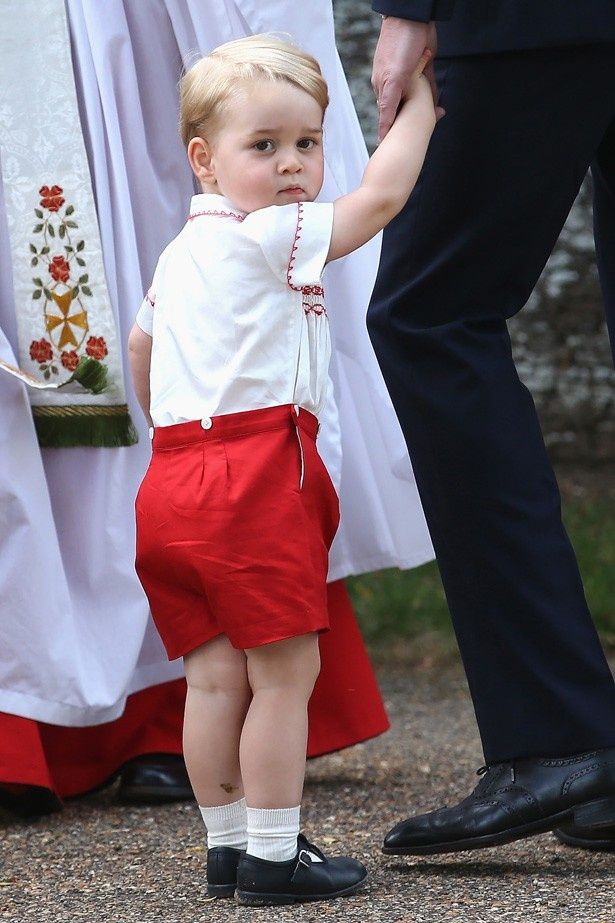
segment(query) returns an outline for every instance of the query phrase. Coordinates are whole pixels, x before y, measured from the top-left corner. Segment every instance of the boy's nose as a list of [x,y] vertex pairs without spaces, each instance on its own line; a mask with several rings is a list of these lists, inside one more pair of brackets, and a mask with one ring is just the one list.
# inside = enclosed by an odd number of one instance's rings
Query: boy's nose
[[296,157],[292,156],[280,160],[278,167],[279,172],[283,174],[290,174],[300,172],[302,168],[301,161]]

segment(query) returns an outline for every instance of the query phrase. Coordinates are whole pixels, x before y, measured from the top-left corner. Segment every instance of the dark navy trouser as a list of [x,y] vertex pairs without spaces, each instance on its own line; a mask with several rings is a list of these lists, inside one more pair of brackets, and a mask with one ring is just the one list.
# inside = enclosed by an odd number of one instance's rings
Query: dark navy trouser
[[561,522],[559,491],[546,453],[532,397],[516,375],[506,321],[524,306],[551,252],[590,164],[595,182],[595,238],[611,340],[615,344],[615,44],[442,59],[436,64],[446,115],[436,128],[419,182],[406,208],[385,231],[381,265],[368,317],[370,335],[406,437],[469,682],[487,762],[523,756],[555,756],[615,745],[615,687],[587,608],[574,554]]

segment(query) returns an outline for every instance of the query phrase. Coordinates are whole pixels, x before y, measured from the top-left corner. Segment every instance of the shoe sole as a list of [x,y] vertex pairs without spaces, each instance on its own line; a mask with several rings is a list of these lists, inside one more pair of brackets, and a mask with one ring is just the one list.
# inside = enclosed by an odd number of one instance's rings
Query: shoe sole
[[382,852],[386,855],[428,855],[461,851],[492,847],[552,831],[572,821],[578,825],[598,829],[603,826],[612,826],[615,822],[615,796],[577,806],[539,820],[500,832],[451,842],[402,847],[382,847]]
[[236,889],[236,883],[230,884],[219,884],[217,885],[207,884],[207,893],[209,897],[220,898],[230,898],[234,897]]
[[264,906],[285,905],[326,900],[352,895],[362,888],[369,876],[365,875],[360,881],[351,886],[332,893],[322,894],[296,895],[297,894],[263,893],[237,890],[236,895],[238,902],[243,905],[256,906]]
[[555,833],[556,838],[562,843],[568,847],[573,847],[596,851],[615,851],[615,837],[609,839],[601,840],[594,838],[587,839],[577,835],[570,835],[558,829]]

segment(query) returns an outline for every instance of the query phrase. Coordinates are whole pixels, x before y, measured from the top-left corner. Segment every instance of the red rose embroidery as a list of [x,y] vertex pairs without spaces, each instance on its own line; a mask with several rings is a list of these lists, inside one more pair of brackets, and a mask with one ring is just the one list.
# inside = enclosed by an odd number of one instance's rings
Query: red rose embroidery
[[31,342],[29,351],[31,359],[36,362],[41,363],[48,361],[52,359],[52,346],[46,339],[42,338],[41,340],[35,340]]
[[39,193],[41,197],[40,204],[43,208],[47,208],[50,212],[57,212],[64,203],[65,199],[62,196],[63,189],[56,185],[49,187],[45,185],[40,188]]
[[70,271],[70,267],[64,256],[55,256],[51,261],[48,268],[50,273],[54,280],[61,282],[66,283],[69,277]]
[[72,350],[73,351],[63,351],[61,355],[61,361],[63,366],[69,371],[74,371],[79,363],[79,357],[76,351]]
[[101,360],[109,353],[104,338],[102,337],[90,336],[86,345],[86,353],[94,359]]

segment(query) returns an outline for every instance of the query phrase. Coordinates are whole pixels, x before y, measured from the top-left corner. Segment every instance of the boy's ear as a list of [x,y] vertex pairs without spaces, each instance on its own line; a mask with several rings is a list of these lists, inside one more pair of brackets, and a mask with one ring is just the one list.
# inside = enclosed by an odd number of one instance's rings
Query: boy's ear
[[189,162],[193,171],[200,182],[209,185],[215,184],[216,180],[212,163],[212,150],[210,144],[204,139],[199,137],[195,137],[188,143],[187,152]]

